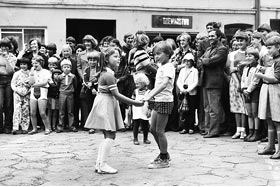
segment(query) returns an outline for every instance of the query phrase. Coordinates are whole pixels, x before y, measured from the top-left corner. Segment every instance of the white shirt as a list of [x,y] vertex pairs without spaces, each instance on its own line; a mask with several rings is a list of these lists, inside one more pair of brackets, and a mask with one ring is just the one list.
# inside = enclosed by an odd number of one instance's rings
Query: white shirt
[[155,101],[158,102],[173,102],[173,93],[172,93],[174,85],[175,75],[175,69],[172,63],[169,62],[165,64],[158,68],[156,76],[155,87],[155,88],[159,87],[162,83],[165,77],[168,77],[169,79],[166,88],[159,93],[155,96]]
[[[197,88],[196,88],[198,84],[198,70],[196,68],[192,67],[189,69],[185,68],[181,69],[178,77],[177,84],[178,87],[181,92],[183,92],[185,90],[191,95],[196,95],[197,93]],[[184,84],[188,85],[188,87],[189,88],[185,89],[183,87]]]

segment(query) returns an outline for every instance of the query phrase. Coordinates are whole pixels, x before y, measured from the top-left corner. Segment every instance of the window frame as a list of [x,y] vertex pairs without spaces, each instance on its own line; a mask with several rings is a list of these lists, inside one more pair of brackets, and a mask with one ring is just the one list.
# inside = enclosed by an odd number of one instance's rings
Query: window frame
[[0,38],[3,38],[3,34],[21,34],[21,40],[22,46],[19,45],[18,48],[18,50],[22,50],[24,45],[25,37],[25,31],[26,29],[37,30],[43,30],[44,40],[45,41],[40,41],[45,44],[46,44],[48,40],[47,35],[47,27],[45,26],[35,26],[37,27],[31,26],[1,26],[0,29]]

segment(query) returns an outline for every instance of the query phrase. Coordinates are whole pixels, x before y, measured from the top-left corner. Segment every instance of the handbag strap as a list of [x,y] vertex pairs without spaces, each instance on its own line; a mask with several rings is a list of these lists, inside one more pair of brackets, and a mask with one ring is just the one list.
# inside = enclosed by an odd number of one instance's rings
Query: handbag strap
[[184,84],[185,82],[189,76],[192,72],[192,70],[189,71],[191,72],[189,72],[184,80]]

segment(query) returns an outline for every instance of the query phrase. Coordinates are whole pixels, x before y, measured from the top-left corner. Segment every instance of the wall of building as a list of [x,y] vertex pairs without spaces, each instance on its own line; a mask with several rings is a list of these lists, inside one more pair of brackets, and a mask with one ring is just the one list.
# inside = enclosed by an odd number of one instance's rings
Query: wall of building
[[[57,43],[58,48],[65,43],[66,33],[66,18],[81,19],[112,19],[116,20],[116,37],[122,41],[123,35],[128,32],[135,33],[137,30],[171,32],[181,32],[185,31],[195,33],[205,30],[205,25],[210,21],[222,22],[222,29],[225,24],[240,23],[245,23],[254,25],[255,19],[255,13],[254,4],[255,0],[203,0],[196,1],[190,0],[162,0],[162,4],[160,1],[142,0],[133,1],[131,0],[82,0],[84,1],[76,0],[40,0],[39,2],[35,0],[2,0],[0,4],[0,10],[3,16],[0,20],[0,26],[8,26],[47,27],[47,43],[52,42]],[[192,20],[193,24],[191,28],[152,28],[152,15],[192,16]]]

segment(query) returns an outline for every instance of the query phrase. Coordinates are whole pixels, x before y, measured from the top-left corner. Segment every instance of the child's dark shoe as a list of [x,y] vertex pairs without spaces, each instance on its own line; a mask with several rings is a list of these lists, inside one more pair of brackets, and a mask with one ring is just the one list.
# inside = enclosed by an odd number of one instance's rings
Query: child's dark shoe
[[134,145],[140,145],[139,141],[137,140],[133,140]]
[[144,140],[143,143],[146,144],[151,144],[151,141],[147,140]]

